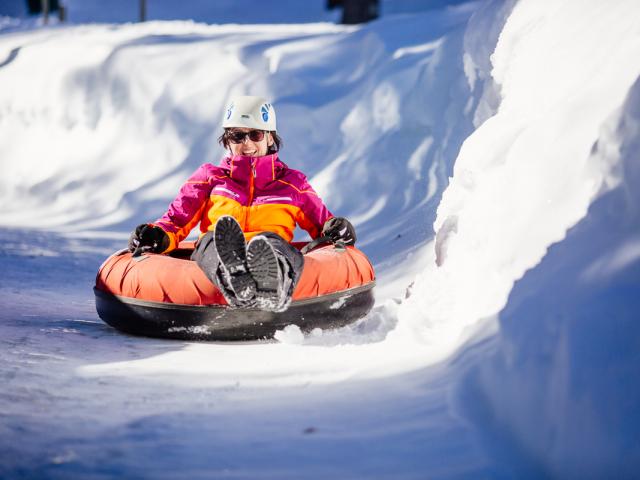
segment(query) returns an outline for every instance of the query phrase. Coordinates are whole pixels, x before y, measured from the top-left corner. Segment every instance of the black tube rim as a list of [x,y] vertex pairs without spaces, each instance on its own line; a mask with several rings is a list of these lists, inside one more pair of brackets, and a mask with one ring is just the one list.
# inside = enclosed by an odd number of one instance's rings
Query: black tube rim
[[[228,305],[217,304],[201,305],[182,304],[176,303],[160,302],[117,295],[99,289],[94,287],[94,294],[105,299],[116,299],[123,303],[131,305],[171,310],[191,310],[198,311],[202,309],[229,309]],[[292,301],[290,307],[313,305],[314,304],[334,300],[338,300],[345,296],[356,295],[373,289],[376,284],[375,280],[363,285],[344,290],[314,297],[306,298]],[[255,308],[247,308],[245,309],[235,309],[238,310],[260,310]]]

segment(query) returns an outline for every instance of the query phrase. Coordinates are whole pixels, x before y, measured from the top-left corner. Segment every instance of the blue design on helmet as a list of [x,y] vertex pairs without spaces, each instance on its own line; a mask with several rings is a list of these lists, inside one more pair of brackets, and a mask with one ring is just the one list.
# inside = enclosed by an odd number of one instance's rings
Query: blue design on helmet
[[264,104],[261,108],[262,118],[264,122],[268,122],[269,118],[269,114],[270,104]]
[[226,118],[228,121],[231,116],[234,108],[234,102],[233,104],[232,102],[227,111],[227,115]]

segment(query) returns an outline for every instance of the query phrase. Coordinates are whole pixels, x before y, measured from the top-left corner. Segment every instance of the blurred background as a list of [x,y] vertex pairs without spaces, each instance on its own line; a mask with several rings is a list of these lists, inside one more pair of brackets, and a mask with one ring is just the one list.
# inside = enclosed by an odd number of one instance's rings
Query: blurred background
[[[354,24],[366,22],[385,14],[413,13],[447,5],[463,3],[463,0],[265,0],[258,5],[250,0],[191,0],[180,2],[173,0],[1,0],[0,5],[0,16],[23,18],[30,17],[48,22],[67,21],[77,23],[112,23],[133,22],[149,20],[187,20],[194,19],[207,23],[278,23],[323,22],[328,21],[347,24]],[[293,9],[305,12],[295,18],[286,13]]]

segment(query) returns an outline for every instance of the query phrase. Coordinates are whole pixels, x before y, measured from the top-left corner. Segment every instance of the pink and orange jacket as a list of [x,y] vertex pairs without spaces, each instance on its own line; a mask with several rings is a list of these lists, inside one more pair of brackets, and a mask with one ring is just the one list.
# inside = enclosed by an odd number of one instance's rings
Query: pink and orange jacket
[[173,250],[199,222],[202,234],[213,229],[218,217],[231,214],[239,223],[248,239],[264,231],[275,232],[289,242],[293,239],[296,224],[308,232],[313,239],[318,237],[326,220],[333,216],[309,184],[304,174],[288,167],[278,159],[277,153],[261,157],[236,156],[224,158],[219,166],[204,164],[194,173],[182,187],[166,213],[153,224],[159,226],[169,235],[170,245],[166,251]]

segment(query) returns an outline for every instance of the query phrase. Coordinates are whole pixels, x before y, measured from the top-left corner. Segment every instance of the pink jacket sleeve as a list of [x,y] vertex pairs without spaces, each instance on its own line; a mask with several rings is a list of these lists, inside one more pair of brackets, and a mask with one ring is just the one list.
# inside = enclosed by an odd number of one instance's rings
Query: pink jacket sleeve
[[170,245],[166,251],[174,250],[180,241],[187,237],[190,232],[200,221],[207,203],[211,190],[211,178],[209,174],[209,164],[204,164],[196,170],[181,188],[178,194],[169,207],[166,213],[160,218],[153,223],[160,227],[169,235],[170,241]]
[[301,189],[304,193],[304,199],[302,204],[301,213],[296,220],[299,225],[310,234],[311,238],[314,239],[320,236],[324,223],[333,216],[319,196],[308,182],[305,176],[301,174]]

